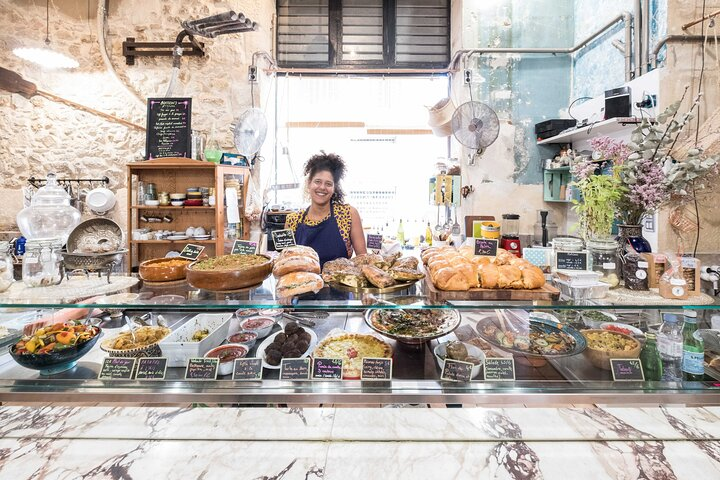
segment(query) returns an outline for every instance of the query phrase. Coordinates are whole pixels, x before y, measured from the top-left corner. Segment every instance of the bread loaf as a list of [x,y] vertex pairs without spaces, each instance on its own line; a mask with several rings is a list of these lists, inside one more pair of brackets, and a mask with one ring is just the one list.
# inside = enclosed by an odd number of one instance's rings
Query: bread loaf
[[522,270],[523,281],[523,285],[525,289],[533,289],[540,288],[546,283],[544,274],[540,268],[534,265],[530,265]]
[[447,267],[441,269],[436,272],[433,278],[433,282],[439,289],[444,290],[467,291],[471,286],[463,274],[451,267]]
[[312,248],[307,246],[301,245],[295,245],[297,246],[288,247],[283,249],[278,258],[278,260],[289,257],[296,256],[303,256],[310,257],[319,262],[319,257],[316,251]]
[[317,274],[320,274],[320,266],[317,260],[309,256],[287,256],[276,261],[273,267],[273,274],[276,278],[295,272],[309,272]]

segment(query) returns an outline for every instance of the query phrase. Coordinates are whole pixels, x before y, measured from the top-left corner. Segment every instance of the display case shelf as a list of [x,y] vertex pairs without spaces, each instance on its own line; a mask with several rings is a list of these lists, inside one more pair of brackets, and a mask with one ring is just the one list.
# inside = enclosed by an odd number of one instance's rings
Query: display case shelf
[[[629,127],[634,127],[641,123],[643,119],[636,117],[616,117],[566,131],[552,137],[538,141],[536,145],[544,145],[562,143],[572,143],[581,140],[586,140],[598,136],[611,134],[628,128]],[[654,118],[649,118],[650,122],[654,122]]]

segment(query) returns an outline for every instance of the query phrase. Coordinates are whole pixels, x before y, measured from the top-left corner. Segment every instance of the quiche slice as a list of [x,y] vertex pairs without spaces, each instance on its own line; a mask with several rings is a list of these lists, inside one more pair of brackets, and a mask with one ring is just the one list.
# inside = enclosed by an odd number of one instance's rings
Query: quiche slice
[[347,333],[327,338],[323,340],[318,344],[313,353],[313,357],[318,358],[343,358],[343,378],[360,378],[362,367],[362,358],[388,358],[392,356],[392,348],[388,344],[377,338],[371,335],[367,335],[351,333]]

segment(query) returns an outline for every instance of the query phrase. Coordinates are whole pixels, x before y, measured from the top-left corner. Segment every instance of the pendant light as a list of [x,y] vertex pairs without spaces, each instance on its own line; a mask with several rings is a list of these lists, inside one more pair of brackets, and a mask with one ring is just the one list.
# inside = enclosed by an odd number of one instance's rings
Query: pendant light
[[56,69],[63,68],[67,69],[76,68],[80,65],[76,60],[66,55],[56,51],[50,48],[49,29],[49,0],[46,0],[46,30],[45,47],[41,48],[16,48],[12,51],[15,55],[23,59],[37,64],[46,69]]

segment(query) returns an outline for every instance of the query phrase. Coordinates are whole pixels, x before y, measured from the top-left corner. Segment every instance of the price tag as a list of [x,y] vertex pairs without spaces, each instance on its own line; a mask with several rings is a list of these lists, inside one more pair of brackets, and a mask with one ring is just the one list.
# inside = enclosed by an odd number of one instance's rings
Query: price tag
[[215,380],[217,376],[217,372],[219,365],[219,358],[189,358],[185,374],[185,380]]
[[249,381],[262,380],[262,360],[259,358],[242,358],[240,359],[236,359],[234,363],[233,376],[233,380]]
[[241,254],[252,255],[256,253],[257,249],[257,242],[246,241],[242,240],[235,240],[232,247],[231,254]]
[[612,375],[614,381],[644,381],[644,374],[641,362],[639,359],[610,359]]
[[113,357],[109,357],[104,359],[98,379],[104,380],[125,379],[131,379],[137,358]]
[[361,380],[392,380],[392,358],[378,358],[364,357],[362,361]]
[[472,378],[472,370],[474,365],[472,363],[449,359],[445,359],[440,379],[443,380],[458,382],[470,382]]
[[139,380],[162,380],[165,378],[167,366],[167,358],[161,357],[145,357],[138,359],[138,367],[136,377]]
[[683,268],[688,268],[692,269],[697,267],[698,261],[696,258],[692,257],[682,257],[681,259],[681,263]]
[[616,265],[615,263],[611,263],[607,262],[609,263],[604,263],[602,264],[602,268],[605,270],[614,270],[616,269]]
[[574,252],[557,251],[555,257],[555,266],[556,270],[559,269],[579,271],[583,271],[588,269],[588,251]]
[[342,380],[342,375],[343,359],[335,358],[313,358],[313,365],[312,378],[315,380]]
[[383,236],[378,234],[367,234],[367,249],[380,250],[382,249],[382,244]]
[[197,259],[205,248],[204,246],[197,245],[191,244],[187,244],[181,252],[179,256],[186,259],[193,261],[197,260]]
[[496,256],[498,247],[498,239],[491,239],[475,238],[474,254],[477,256]]
[[515,381],[515,375],[514,358],[486,358],[484,364],[484,380],[507,381]]
[[308,358],[294,359],[287,359],[283,358],[281,361],[280,378],[282,380],[308,380],[310,377],[310,361]]
[[283,230],[278,230],[272,231],[272,235],[275,248],[276,251],[280,251],[286,248],[291,247],[296,245],[294,234],[293,230],[289,229],[285,229]]

